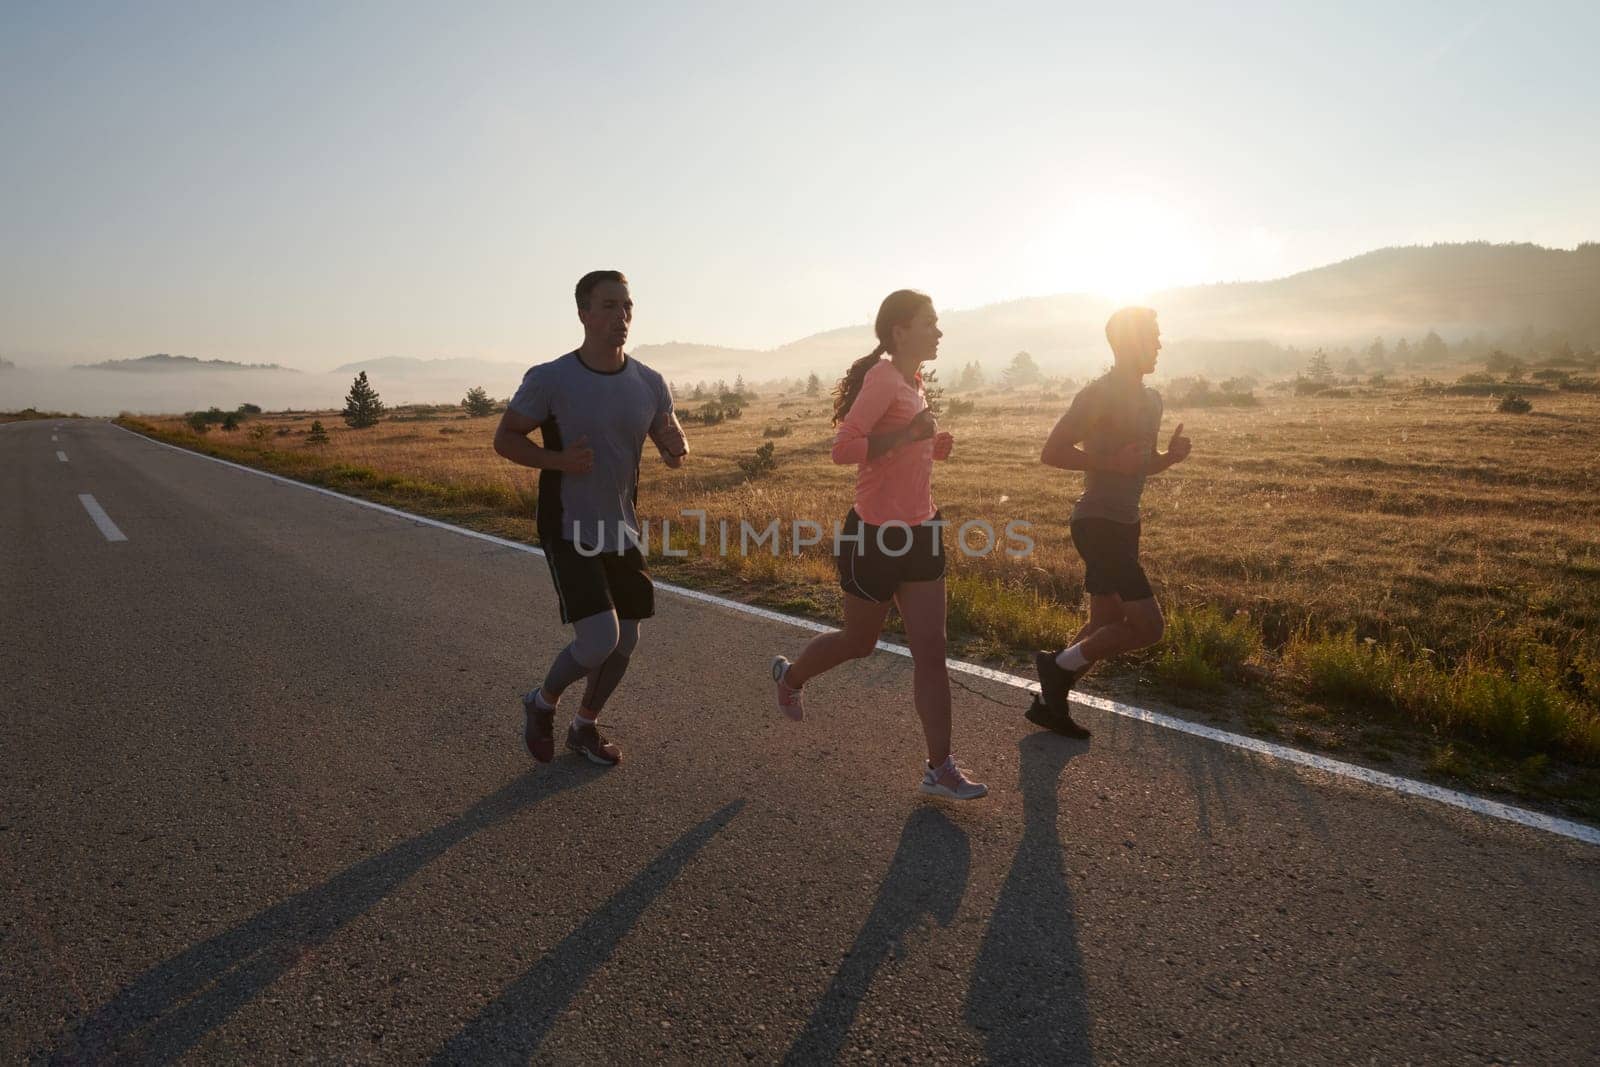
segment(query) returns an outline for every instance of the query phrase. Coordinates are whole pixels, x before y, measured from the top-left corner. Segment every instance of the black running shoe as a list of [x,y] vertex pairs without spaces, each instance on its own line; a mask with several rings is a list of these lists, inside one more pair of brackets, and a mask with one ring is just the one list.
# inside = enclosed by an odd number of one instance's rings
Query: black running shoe
[[1067,711],[1067,695],[1083,672],[1067,670],[1058,665],[1053,653],[1046,651],[1037,651],[1034,655],[1034,661],[1039,680],[1044,703],[1049,707]]
[[1091,731],[1076,722],[1065,708],[1059,710],[1046,706],[1036,695],[1024,715],[1030,722],[1063,736],[1076,739],[1088,739],[1091,735]]

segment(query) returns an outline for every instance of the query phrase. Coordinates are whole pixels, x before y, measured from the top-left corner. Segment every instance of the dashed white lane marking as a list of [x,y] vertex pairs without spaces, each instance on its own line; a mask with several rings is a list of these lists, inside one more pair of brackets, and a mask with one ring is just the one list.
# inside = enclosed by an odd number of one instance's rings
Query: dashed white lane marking
[[59,461],[64,463],[68,462],[68,458],[64,451],[57,450],[56,455]]
[[89,515],[105,537],[108,542],[123,542],[129,540],[110,518],[101,506],[91,494],[79,494],[78,498]]
[[[1341,761],[1096,696],[1074,693],[1071,698],[1076,703],[1289,763],[1407,795],[1423,798],[1478,814],[1599,846],[1600,828],[1590,826]],[[118,426],[130,435],[182,454],[206,460],[415,522],[530,554],[545,555],[536,547],[453,525],[274,474],[158,441]],[[688,599],[813,632],[827,632],[836,628],[667,583],[657,583],[657,588]],[[1017,675],[953,659],[947,661],[947,669],[1029,692],[1038,692],[1037,683]],[[880,640],[877,649],[909,658],[910,649]]]
[[52,434],[51,439],[52,442],[58,442],[59,439],[57,434]]

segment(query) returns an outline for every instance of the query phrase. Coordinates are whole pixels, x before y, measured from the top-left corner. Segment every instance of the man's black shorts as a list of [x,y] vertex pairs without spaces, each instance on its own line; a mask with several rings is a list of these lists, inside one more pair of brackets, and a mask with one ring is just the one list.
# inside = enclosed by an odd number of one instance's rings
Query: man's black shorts
[[1139,561],[1140,523],[1122,523],[1107,519],[1086,518],[1072,521],[1070,527],[1073,543],[1085,564],[1085,587],[1091,595],[1117,594],[1126,602],[1153,597],[1153,591]]
[[549,537],[541,542],[558,598],[562,623],[568,623],[614,609],[620,619],[644,619],[653,616],[654,587],[642,555],[637,547],[630,547],[622,554],[610,551],[588,556],[579,552],[570,541]]
[[[901,583],[939,580],[945,573],[941,517],[937,512],[931,521],[914,526],[895,524],[880,526],[864,523],[853,507],[846,518],[835,559],[841,587],[846,594],[877,603],[889,602]],[[847,538],[861,537],[861,545]]]

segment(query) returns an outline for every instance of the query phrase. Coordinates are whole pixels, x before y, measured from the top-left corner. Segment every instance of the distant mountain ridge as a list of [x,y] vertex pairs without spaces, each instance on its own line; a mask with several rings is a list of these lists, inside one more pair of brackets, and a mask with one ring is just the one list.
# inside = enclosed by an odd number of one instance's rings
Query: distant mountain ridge
[[133,358],[108,360],[99,363],[75,365],[74,369],[138,372],[176,372],[200,370],[282,371],[299,374],[299,371],[273,363],[263,364],[248,364],[216,359],[203,360],[188,356],[175,356],[162,353]]
[[[745,349],[674,341],[661,344],[642,345],[629,351],[643,363],[664,374],[688,366],[695,366],[702,376],[732,378],[741,373],[760,373],[759,369],[771,364],[773,353],[761,350]],[[774,370],[772,375],[777,376],[782,372]]]
[[419,374],[456,376],[461,374],[488,373],[503,374],[509,371],[519,374],[526,369],[526,365],[508,361],[498,361],[472,357],[455,357],[425,358],[389,356],[347,363],[334,368],[328,373],[352,374],[364,371],[371,373]]
[[[1169,348],[1198,350],[1219,343],[1256,341],[1287,345],[1366,345],[1375,337],[1418,339],[1433,330],[1452,342],[1482,332],[1494,335],[1528,330],[1566,333],[1574,343],[1600,348],[1600,243],[1585,243],[1570,251],[1533,245],[1475,242],[1386,248],[1275,280],[1182,287],[1156,293],[1141,301],[1157,309]],[[972,360],[998,366],[1021,350],[1059,371],[1081,374],[1103,365],[1107,357],[1103,326],[1115,303],[1088,294],[1061,294],[1012,300],[971,309],[940,308],[941,362],[957,365]],[[717,378],[741,371],[755,380],[819,373],[828,379],[877,344],[870,326],[864,323],[817,333],[765,351],[741,352],[746,361],[736,366],[684,358],[719,350],[692,344],[665,346],[654,366],[669,377]]]
[[[1159,312],[1171,370],[1228,362],[1214,355],[1227,345],[1365,347],[1375,338],[1419,340],[1432,331],[1451,343],[1482,333],[1494,341],[1521,333],[1562,334],[1575,346],[1600,349],[1600,243],[1587,242],[1570,251],[1533,245],[1473,242],[1385,248],[1274,280],[1187,286],[1156,293],[1143,300]],[[968,309],[952,309],[941,302],[941,362],[953,369],[971,360],[998,368],[1019,351],[1028,351],[1052,373],[1082,374],[1103,366],[1107,357],[1102,325],[1115,304],[1092,294],[1070,293],[1017,299]],[[877,343],[870,326],[863,322],[816,333],[766,350],[677,341],[630,348],[639,359],[674,381],[796,378],[815,372],[830,381]],[[430,394],[482,384],[495,396],[510,393],[528,366],[561,354],[540,352],[518,361],[463,357],[423,358],[391,356],[346,363],[324,373],[333,376],[368,372],[380,389],[415,383],[415,391]],[[144,372],[220,370],[297,371],[275,364],[249,364],[160,354],[84,365],[86,369]],[[863,293],[861,312],[871,314],[881,294]]]
[[1183,325],[1185,335],[1202,332],[1210,336],[1274,334],[1284,339],[1355,340],[1363,333],[1392,335],[1433,330],[1446,335],[1530,327],[1539,331],[1561,330],[1586,343],[1600,343],[1600,243],[1585,243],[1570,251],[1533,245],[1475,242],[1386,248],[1272,281],[1191,287],[1157,295],[1163,316]]

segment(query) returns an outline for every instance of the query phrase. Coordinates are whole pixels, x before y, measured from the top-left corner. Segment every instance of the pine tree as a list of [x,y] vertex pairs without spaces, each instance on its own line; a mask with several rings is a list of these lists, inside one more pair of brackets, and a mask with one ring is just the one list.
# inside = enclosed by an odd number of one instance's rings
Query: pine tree
[[1441,337],[1434,331],[1430,330],[1418,346],[1417,351],[1418,358],[1424,361],[1435,363],[1441,362],[1447,359],[1449,354],[1448,347]]
[[1025,351],[1019,351],[1014,357],[1004,373],[1004,381],[1007,388],[1015,388],[1036,383],[1041,377],[1040,371],[1031,354]]
[[929,410],[936,419],[942,417],[944,389],[937,381],[937,368],[928,368],[922,372],[922,378],[926,403]]
[[1313,381],[1324,382],[1332,379],[1332,373],[1328,358],[1324,351],[1320,348],[1315,350],[1308,364],[1306,377]]
[[821,388],[821,381],[818,375],[812,371],[807,380],[805,390],[805,395],[812,397],[819,396]]
[[307,445],[319,445],[328,443],[329,437],[320,420],[314,420],[310,428],[306,441]]
[[748,390],[742,374],[738,374],[733,387],[733,394],[742,398],[748,395]]
[[343,418],[350,427],[358,429],[371,427],[378,423],[385,409],[376,391],[373,390],[367,378],[366,371],[358,373],[347,396],[347,403],[343,413]]
[[483,387],[479,386],[470,389],[461,403],[466,412],[470,415],[476,417],[486,416],[492,414],[494,410],[494,404]]

